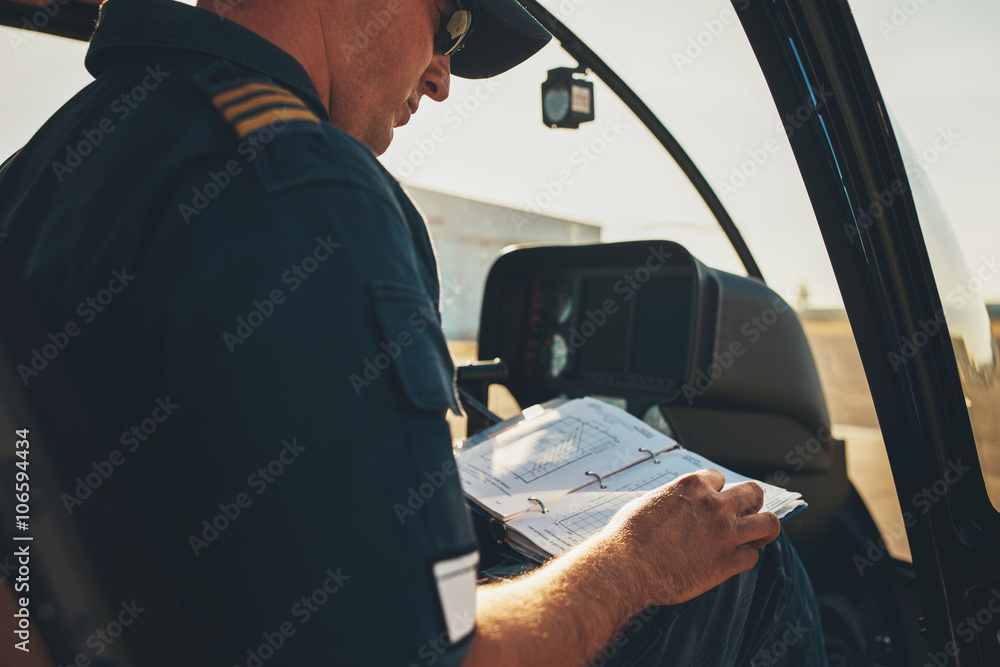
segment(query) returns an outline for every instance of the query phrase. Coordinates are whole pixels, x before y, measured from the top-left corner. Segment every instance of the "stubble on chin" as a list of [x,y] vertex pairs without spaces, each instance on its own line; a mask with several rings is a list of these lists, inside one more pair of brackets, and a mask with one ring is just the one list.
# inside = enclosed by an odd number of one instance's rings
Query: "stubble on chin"
[[378,143],[381,145],[374,146],[369,144],[369,148],[372,150],[376,157],[378,157],[385,153],[394,138],[394,130],[390,129],[389,132],[389,136],[383,141]]

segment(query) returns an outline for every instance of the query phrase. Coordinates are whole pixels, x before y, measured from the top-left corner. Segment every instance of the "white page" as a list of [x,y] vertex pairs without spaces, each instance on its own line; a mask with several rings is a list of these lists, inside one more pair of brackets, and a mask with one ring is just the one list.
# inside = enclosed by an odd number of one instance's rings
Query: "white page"
[[[607,489],[600,489],[596,485],[546,504],[547,513],[543,514],[539,507],[509,521],[508,528],[515,530],[553,556],[559,555],[602,529],[619,509],[630,501],[683,475],[700,469],[713,468],[723,473],[726,478],[726,488],[751,479],[723,468],[690,451],[680,450],[658,456],[659,464],[646,461],[621,472],[606,480]],[[764,506],[761,511],[783,510],[779,518],[790,513],[794,508],[804,504],[800,499],[800,494],[789,492],[778,487],[757,481],[765,490]]]
[[457,460],[462,485],[466,495],[497,516],[505,519],[537,506],[529,497],[537,497],[545,503],[597,481],[584,473],[591,470],[605,477],[649,456],[638,449],[645,448],[655,452],[675,446],[676,442],[625,412],[590,397],[569,401],[533,419],[520,422],[480,444],[459,454]]

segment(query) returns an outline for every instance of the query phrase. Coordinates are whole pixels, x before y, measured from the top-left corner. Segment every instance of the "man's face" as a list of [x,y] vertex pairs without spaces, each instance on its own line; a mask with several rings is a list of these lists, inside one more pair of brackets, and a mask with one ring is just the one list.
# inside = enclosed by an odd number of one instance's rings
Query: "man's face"
[[379,156],[386,150],[393,137],[394,128],[406,124],[424,95],[441,102],[448,97],[450,83],[450,58],[441,55],[435,44],[435,37],[443,17],[447,18],[456,8],[454,0],[359,0],[351,5],[347,18],[351,28],[346,43],[326,44],[331,76],[329,106],[332,124],[347,132],[367,145]]

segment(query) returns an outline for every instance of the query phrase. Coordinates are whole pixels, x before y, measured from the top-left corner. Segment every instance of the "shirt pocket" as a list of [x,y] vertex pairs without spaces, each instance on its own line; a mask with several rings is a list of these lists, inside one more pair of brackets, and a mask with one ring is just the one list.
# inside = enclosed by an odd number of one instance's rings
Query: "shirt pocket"
[[402,283],[379,281],[370,285],[374,308],[383,339],[380,345],[383,353],[387,356],[402,390],[411,405],[417,409],[431,411],[452,409],[456,414],[461,414],[454,384],[454,368],[436,310],[426,292]]

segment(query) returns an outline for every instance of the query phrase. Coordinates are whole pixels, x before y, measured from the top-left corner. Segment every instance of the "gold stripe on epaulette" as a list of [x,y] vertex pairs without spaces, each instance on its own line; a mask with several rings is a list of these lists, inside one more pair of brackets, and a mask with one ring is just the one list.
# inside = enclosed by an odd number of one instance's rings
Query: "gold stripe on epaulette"
[[219,108],[234,100],[259,91],[267,91],[290,94],[286,90],[275,85],[256,82],[254,83],[248,83],[222,93],[212,96],[213,103]]
[[319,119],[314,113],[303,108],[291,107],[277,107],[264,110],[258,114],[236,123],[235,128],[240,138],[245,138],[250,134],[277,122],[285,122],[294,120],[311,122],[317,124],[321,123]]
[[272,106],[281,102],[284,106],[293,106],[299,108],[308,110],[304,103],[293,95],[289,93],[285,92],[283,93],[277,93],[260,95],[239,103],[230,105],[221,110],[227,120],[232,121],[241,115],[268,106]]

